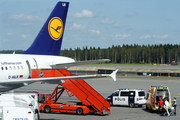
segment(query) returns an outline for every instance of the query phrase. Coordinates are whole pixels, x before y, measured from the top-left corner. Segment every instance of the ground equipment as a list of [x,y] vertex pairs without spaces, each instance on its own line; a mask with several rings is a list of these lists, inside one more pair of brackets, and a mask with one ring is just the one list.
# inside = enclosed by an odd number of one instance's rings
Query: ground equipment
[[[105,99],[96,91],[89,85],[83,80],[79,80],[65,79],[65,82],[58,85],[52,93],[53,94],[41,94],[39,97],[39,109],[45,112],[52,112],[50,111],[59,112],[63,112],[80,114],[97,113],[101,115],[107,114],[111,113],[111,108],[109,102]],[[80,105],[79,103],[75,105],[70,105],[66,103],[59,103],[57,102],[60,97],[64,91],[65,90],[66,91],[69,97],[75,96],[81,101]],[[53,70],[47,70],[45,75],[50,75],[54,77],[65,76],[74,76],[68,70],[64,69],[55,69]],[[32,77],[34,78],[38,78],[40,72],[45,72],[45,69],[41,70],[34,70],[32,73]]]

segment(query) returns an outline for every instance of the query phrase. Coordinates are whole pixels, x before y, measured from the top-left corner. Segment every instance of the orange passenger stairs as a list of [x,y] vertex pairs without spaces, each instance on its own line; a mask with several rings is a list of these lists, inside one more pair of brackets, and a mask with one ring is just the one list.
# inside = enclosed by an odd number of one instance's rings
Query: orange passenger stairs
[[[60,84],[65,89],[62,91],[66,90],[66,91],[69,96],[69,97],[74,96],[76,96],[83,104],[83,105],[87,106],[90,110],[94,110],[101,115],[108,114],[112,113],[111,112],[111,110],[110,103],[105,99],[96,91],[87,83],[83,80],[82,80],[64,79],[65,82]],[[64,69],[43,69],[39,70],[36,69],[32,70],[32,78],[40,78],[39,75],[39,73],[43,73],[44,76],[42,77],[55,77],[72,76],[78,76],[76,75],[72,75],[68,70]],[[60,93],[59,95],[55,97],[55,102],[58,100],[61,95]],[[59,85],[58,85],[54,91],[51,95],[51,97],[52,97]]]

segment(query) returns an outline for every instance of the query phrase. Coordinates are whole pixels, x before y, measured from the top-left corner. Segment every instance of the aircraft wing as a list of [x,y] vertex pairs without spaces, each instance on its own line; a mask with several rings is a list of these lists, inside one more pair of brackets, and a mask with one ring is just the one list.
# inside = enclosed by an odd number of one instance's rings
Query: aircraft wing
[[27,84],[28,86],[28,83],[37,82],[43,82],[43,81],[45,82],[57,84],[63,83],[65,82],[64,80],[68,79],[72,79],[77,80],[84,79],[95,78],[108,77],[108,76],[112,77],[115,82],[116,80],[116,74],[118,70],[118,69],[114,71],[110,74],[106,74],[92,75],[85,75],[75,76],[71,76],[55,77],[42,78],[26,79],[18,79],[2,80],[1,79],[0,84],[13,84],[24,83],[25,85]]
[[100,59],[98,60],[93,60],[83,61],[79,61],[68,63],[60,63],[57,61],[58,62],[55,61],[50,64],[51,67],[56,68],[68,68],[72,66],[76,66],[89,64],[98,63],[104,62],[108,62],[111,60],[107,59]]

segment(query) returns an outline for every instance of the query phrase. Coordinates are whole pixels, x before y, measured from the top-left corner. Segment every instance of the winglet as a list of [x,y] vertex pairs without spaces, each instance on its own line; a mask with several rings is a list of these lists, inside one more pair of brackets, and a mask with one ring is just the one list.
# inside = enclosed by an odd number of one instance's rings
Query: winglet
[[116,81],[116,75],[118,71],[118,69],[116,69],[116,70],[112,72],[109,76],[112,77],[113,80]]

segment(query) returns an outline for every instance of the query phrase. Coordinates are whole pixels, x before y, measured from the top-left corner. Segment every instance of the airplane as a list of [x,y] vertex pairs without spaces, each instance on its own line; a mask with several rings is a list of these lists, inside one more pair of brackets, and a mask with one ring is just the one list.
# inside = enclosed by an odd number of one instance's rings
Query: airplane
[[[37,36],[34,41],[31,45],[27,50],[20,54],[0,54],[0,88],[0,92],[3,92],[15,89],[24,86],[26,86],[32,83],[37,82],[42,82],[56,84],[64,83],[66,79],[76,79],[74,80],[82,79],[95,78],[111,76],[114,80],[116,80],[116,76],[117,70],[110,74],[90,75],[70,76],[66,76],[52,77],[54,76],[44,77],[46,73],[46,72],[40,70],[46,70],[65,69],[69,67],[74,66],[101,62],[106,61],[110,61],[107,59],[93,60],[87,61],[76,61],[73,59],[68,57],[60,56],[60,52],[65,26],[67,14],[68,10],[69,2],[58,2],[45,23]],[[42,71],[38,73],[40,77],[36,78],[32,78],[32,71],[34,70],[38,70]]]

